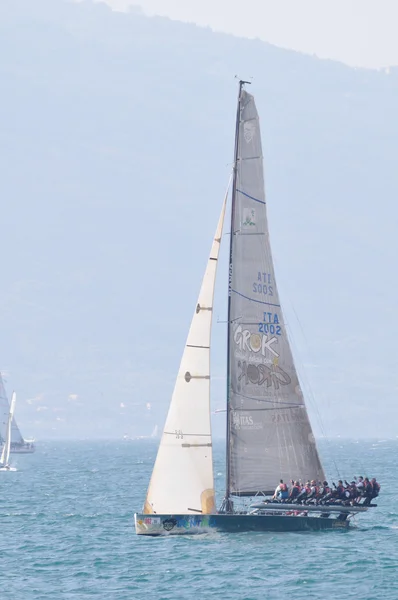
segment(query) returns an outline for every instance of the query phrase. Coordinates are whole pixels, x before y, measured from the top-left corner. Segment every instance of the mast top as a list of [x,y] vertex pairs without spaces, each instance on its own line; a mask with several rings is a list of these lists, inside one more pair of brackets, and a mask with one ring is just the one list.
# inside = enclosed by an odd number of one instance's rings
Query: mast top
[[235,74],[235,78],[239,80],[239,85],[240,89],[246,84],[251,85],[252,82],[241,79],[236,75]]

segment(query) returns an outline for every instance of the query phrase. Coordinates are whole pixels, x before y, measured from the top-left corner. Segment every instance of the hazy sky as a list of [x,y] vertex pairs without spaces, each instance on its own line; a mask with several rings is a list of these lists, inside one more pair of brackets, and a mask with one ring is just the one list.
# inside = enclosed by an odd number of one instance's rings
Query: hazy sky
[[130,5],[140,5],[146,13],[164,15],[174,19],[192,22],[211,28],[245,37],[257,37],[276,45],[341,61],[354,66],[377,68],[398,64],[398,38],[397,34],[398,0],[304,0],[246,0],[242,3],[235,0],[104,0],[114,8],[122,10]]
[[[17,391],[16,419],[25,436],[64,438],[151,435],[156,423],[161,430],[170,399],[231,165],[234,132],[236,92],[235,72],[256,77],[253,89],[260,112],[272,248],[285,319],[315,434],[395,437],[397,433],[398,356],[396,351],[398,290],[396,279],[398,170],[397,69],[389,72],[364,71],[238,38],[163,18],[147,18],[134,9],[129,16],[88,0],[79,5],[66,0],[17,0],[1,4],[0,75],[3,81],[0,118],[0,194],[2,199],[0,250],[2,257],[0,307],[0,365],[8,394]],[[217,279],[212,340],[212,410],[225,407],[228,229],[226,225]],[[225,412],[213,418],[215,435],[225,435]]]

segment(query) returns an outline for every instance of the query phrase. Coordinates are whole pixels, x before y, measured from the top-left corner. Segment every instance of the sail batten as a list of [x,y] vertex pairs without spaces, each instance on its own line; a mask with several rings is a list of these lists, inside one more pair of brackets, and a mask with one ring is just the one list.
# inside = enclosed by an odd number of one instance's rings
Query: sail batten
[[225,197],[202,284],[189,331],[157,456],[143,509],[144,514],[158,513],[182,514],[197,513],[208,514],[215,511],[215,502],[211,434],[210,403],[210,346],[215,280],[228,191]]
[[275,279],[267,222],[261,139],[258,115],[253,96],[247,93],[241,84],[238,104],[235,149],[235,163],[231,226],[228,333],[227,444],[227,499],[231,495],[251,495],[272,490],[280,479],[320,479],[324,476],[290,348]]

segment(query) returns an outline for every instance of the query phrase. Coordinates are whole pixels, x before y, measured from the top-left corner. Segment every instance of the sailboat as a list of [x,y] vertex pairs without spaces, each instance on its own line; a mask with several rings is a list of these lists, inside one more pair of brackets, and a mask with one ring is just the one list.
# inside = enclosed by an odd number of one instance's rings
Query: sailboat
[[10,407],[7,424],[5,440],[3,447],[2,452],[0,459],[0,471],[16,471],[16,468],[9,465],[9,461],[11,441],[11,433],[13,416],[15,408],[16,398],[15,392],[13,392]]
[[[267,221],[259,118],[253,96],[246,91],[244,81],[240,81],[236,125],[231,210],[228,289],[226,486],[221,508],[216,509],[213,470],[210,406],[210,348],[214,287],[228,193],[225,197],[202,284],[189,331],[167,417],[142,512],[135,514],[136,533],[141,535],[188,534],[212,531],[293,531],[347,528],[352,514],[368,510],[366,506],[303,506],[266,502],[280,480],[323,481],[325,477],[305,405],[285,328],[273,266]],[[245,508],[245,499],[251,499],[252,504]]]
[[[10,453],[31,453],[35,452],[35,445],[33,439],[24,439],[16,422],[15,417],[13,417],[11,428],[11,442]],[[0,449],[3,444],[4,446],[5,436],[5,432],[9,411],[9,404],[2,377],[0,372]]]

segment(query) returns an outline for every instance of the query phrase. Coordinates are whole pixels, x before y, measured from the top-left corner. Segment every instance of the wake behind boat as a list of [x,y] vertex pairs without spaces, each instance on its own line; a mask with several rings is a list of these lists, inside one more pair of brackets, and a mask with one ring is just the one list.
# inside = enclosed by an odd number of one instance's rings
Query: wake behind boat
[[[267,222],[259,119],[253,96],[247,93],[242,80],[239,85],[232,194],[228,301],[226,490],[220,510],[216,510],[214,486],[210,410],[210,347],[214,286],[228,192],[225,198],[185,348],[142,513],[135,515],[136,533],[146,535],[201,533],[213,530],[228,531],[298,531],[348,528],[351,515],[368,510],[371,497],[362,505],[360,495],[351,500],[343,496],[345,490],[327,492],[327,484],[301,390],[287,335],[275,279]],[[283,481],[303,482],[305,495],[286,500]],[[280,499],[274,485],[280,479],[282,487]],[[252,499],[247,507],[243,505],[245,498]],[[321,494],[319,481],[324,487]],[[307,492],[305,482],[311,487]]]
[[4,443],[2,453],[0,459],[0,471],[16,471],[17,469],[9,465],[10,448],[11,440],[11,430],[14,411],[15,410],[16,396],[15,392],[13,392],[10,407],[7,423],[5,442]]

